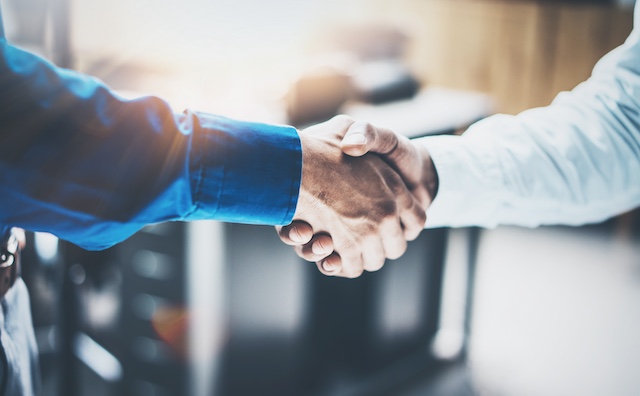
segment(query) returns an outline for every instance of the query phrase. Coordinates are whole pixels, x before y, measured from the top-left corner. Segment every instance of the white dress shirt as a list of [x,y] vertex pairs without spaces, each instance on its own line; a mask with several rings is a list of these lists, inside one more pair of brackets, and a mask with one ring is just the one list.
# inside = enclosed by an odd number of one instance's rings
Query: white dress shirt
[[561,224],[576,225],[600,221],[640,206],[640,5],[636,5],[634,17],[634,30],[624,44],[609,53],[597,63],[590,78],[571,91],[560,93],[549,106],[528,110],[516,116],[496,115],[474,124],[463,136],[441,136],[421,138],[417,141],[426,146],[432,157],[439,176],[439,190],[427,213],[427,227],[454,226],[471,226],[494,227],[502,223],[533,227],[545,224]]

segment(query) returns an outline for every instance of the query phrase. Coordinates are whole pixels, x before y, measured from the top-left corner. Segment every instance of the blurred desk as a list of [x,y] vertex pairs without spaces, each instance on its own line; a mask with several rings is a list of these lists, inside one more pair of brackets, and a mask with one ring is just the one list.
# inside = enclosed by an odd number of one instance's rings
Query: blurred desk
[[486,94],[435,87],[429,87],[424,89],[413,98],[379,105],[375,105],[360,103],[352,103],[347,105],[342,109],[344,113],[349,115],[356,119],[366,121],[378,126],[385,127],[411,138],[429,135],[448,134],[464,129],[474,122],[494,113],[494,103],[490,96]]

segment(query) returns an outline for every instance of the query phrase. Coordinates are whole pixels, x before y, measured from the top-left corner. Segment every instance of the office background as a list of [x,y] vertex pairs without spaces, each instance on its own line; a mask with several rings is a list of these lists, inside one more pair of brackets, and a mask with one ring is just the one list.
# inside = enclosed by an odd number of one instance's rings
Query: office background
[[[24,275],[30,287],[46,395],[175,395],[309,394],[314,395],[635,395],[640,386],[635,370],[640,362],[640,310],[640,228],[636,211],[598,225],[575,228],[549,227],[534,230],[506,227],[485,231],[469,229],[425,231],[403,259],[388,263],[383,270],[353,282],[321,277],[313,265],[299,261],[269,228],[215,223],[177,224],[149,227],[119,247],[98,253],[85,252],[46,235],[30,235]],[[9,39],[59,63],[102,79],[126,96],[155,94],[167,99],[179,111],[186,107],[256,121],[304,124],[322,120],[336,111],[375,117],[406,134],[461,133],[469,122],[495,112],[516,113],[527,108],[548,104],[555,94],[584,80],[599,57],[622,42],[632,28],[630,1],[354,0],[350,1],[158,0],[1,0]],[[438,105],[444,121],[428,110]]]

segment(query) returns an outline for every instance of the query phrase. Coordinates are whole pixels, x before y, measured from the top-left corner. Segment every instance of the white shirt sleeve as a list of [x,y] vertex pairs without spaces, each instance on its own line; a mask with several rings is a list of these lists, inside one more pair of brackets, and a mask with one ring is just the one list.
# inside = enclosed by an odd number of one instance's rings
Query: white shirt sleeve
[[437,136],[418,139],[430,152],[439,176],[439,190],[427,213],[427,227],[454,226],[471,226],[494,227],[502,223],[533,227],[544,224],[564,224],[575,225],[601,221],[640,205],[640,4],[635,9],[634,30],[624,44],[601,59],[595,67],[591,77],[572,91],[559,94],[550,106],[528,110],[516,116],[496,115],[475,124],[462,136]]

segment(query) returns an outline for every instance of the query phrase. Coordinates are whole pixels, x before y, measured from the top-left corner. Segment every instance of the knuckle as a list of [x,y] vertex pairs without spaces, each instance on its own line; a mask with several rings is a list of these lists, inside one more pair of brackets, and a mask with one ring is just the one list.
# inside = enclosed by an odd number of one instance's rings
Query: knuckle
[[394,260],[400,258],[405,252],[407,248],[407,244],[405,240],[401,239],[396,243],[394,243],[393,248],[386,252],[387,254],[387,258]]
[[384,175],[385,182],[387,186],[398,202],[403,206],[409,206],[413,201],[413,196],[400,176],[396,171],[389,167],[385,176]]
[[362,126],[362,130],[367,137],[370,138],[374,138],[376,134],[376,129],[371,123],[367,122],[363,122],[361,128]]
[[306,260],[305,255],[305,254],[303,251],[303,247],[301,246],[295,246],[293,249],[296,254],[297,255],[301,258]]
[[352,123],[354,122],[353,118],[345,114],[340,114],[333,117],[333,120],[339,122],[348,122]]
[[395,219],[397,216],[397,205],[395,201],[391,200],[385,200],[380,202],[377,210],[378,214],[381,219]]
[[365,267],[364,269],[369,272],[374,272],[380,270],[384,265],[385,261],[384,257],[376,257],[376,258],[365,263]]
[[352,279],[360,277],[364,271],[364,269],[362,263],[355,263],[351,262],[346,265],[343,265],[342,269],[342,273],[346,277]]
[[416,226],[414,227],[408,227],[405,231],[405,236],[408,241],[412,241],[416,239],[420,234],[424,227],[420,227]]
[[425,211],[423,210],[419,210],[417,214],[418,223],[419,227],[419,232],[423,229],[426,224],[427,216]]
[[299,257],[300,257],[307,261],[312,262],[317,260],[317,255],[313,253],[311,247],[309,244],[302,246],[295,246],[294,248]]
[[424,228],[426,223],[426,213],[423,209],[412,208],[412,210],[406,212],[401,216],[403,220],[404,234],[406,239],[411,241],[418,237],[421,232]]
[[350,271],[346,273],[345,274],[346,277],[350,279],[355,279],[359,277],[363,274],[364,270],[363,268],[358,268],[358,269]]

